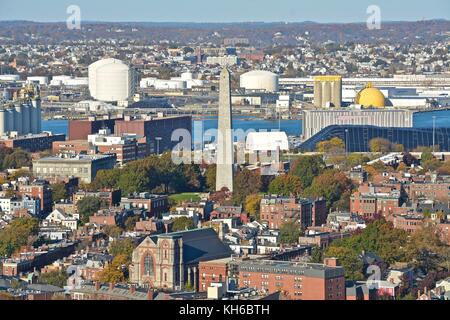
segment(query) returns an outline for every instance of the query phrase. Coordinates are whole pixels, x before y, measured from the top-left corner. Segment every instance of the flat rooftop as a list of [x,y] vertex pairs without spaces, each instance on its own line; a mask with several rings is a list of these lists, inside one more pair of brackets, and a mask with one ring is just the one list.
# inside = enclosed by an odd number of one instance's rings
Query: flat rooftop
[[344,276],[344,271],[343,267],[332,267],[321,264],[308,263],[271,260],[247,260],[243,261],[237,262],[240,271],[263,273],[292,274],[290,275],[304,275],[312,277],[317,277],[319,278]]
[[55,156],[45,157],[38,160],[36,161],[40,162],[44,162],[46,161],[50,162],[59,161],[93,161],[108,158],[113,157],[113,155],[104,154],[88,155],[87,155],[82,154],[74,156],[70,155],[60,156]]

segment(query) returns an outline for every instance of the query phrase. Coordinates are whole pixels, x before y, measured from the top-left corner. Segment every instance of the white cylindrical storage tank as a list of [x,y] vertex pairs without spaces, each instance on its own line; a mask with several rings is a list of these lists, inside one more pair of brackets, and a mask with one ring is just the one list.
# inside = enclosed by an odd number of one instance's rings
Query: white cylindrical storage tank
[[133,70],[127,65],[121,61],[116,59],[105,59],[95,62],[89,66],[89,89],[92,97],[101,101],[122,101],[127,100],[133,93],[133,76]]
[[264,71],[256,70],[257,71],[252,71],[242,74],[240,78],[240,87],[244,88],[247,90],[261,91],[274,92],[278,92],[279,83],[279,79],[278,75],[268,71]]
[[29,105],[25,104],[24,103],[22,110],[22,132],[23,134],[27,134],[31,133],[30,124],[30,118],[31,108]]
[[3,136],[6,132],[6,118],[5,109],[1,108],[3,109],[0,109],[0,136]]
[[14,122],[15,130],[16,132],[17,130],[18,134],[22,134],[22,118],[23,114],[22,112],[23,108],[21,104],[15,106]]

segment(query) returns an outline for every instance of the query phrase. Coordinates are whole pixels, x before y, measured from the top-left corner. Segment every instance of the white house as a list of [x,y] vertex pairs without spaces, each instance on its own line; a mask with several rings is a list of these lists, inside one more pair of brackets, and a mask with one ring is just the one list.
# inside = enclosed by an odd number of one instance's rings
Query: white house
[[59,209],[56,209],[48,215],[45,219],[44,221],[44,225],[52,225],[59,224],[64,226],[72,230],[76,230],[77,228],[77,221],[78,220],[73,217],[67,215]]

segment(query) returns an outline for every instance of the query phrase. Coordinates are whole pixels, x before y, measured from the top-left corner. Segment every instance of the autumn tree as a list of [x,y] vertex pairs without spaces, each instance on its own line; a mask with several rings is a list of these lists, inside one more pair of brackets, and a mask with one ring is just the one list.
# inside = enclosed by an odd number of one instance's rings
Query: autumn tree
[[131,262],[132,254],[133,250],[135,249],[135,245],[133,241],[129,238],[124,238],[126,239],[119,239],[115,240],[110,244],[109,249],[109,253],[113,256],[115,257],[120,256],[124,256],[126,259],[126,261]]
[[247,196],[251,194],[256,194],[260,192],[262,184],[261,177],[259,173],[250,171],[245,169],[237,173],[234,180],[233,200],[235,204],[240,205],[238,204],[243,204]]
[[126,282],[127,276],[127,271],[129,263],[128,258],[124,255],[118,255],[114,257],[111,263],[106,266],[102,271],[99,276],[99,280],[102,282],[111,283],[122,283]]
[[245,210],[249,215],[255,219],[259,219],[260,208],[260,204],[262,199],[262,197],[257,194],[254,194],[247,196],[245,200]]
[[5,228],[0,230],[0,256],[4,256],[9,257],[21,247],[26,245],[30,245],[34,242],[38,232],[39,223],[37,219],[33,218],[19,218],[11,221]]
[[370,140],[369,145],[370,151],[376,153],[387,153],[392,151],[392,145],[390,141],[386,139],[382,138],[374,138]]
[[345,144],[343,140],[337,137],[333,137],[332,139],[325,141],[319,142],[316,147],[316,151],[322,153],[341,153],[345,151]]
[[[349,196],[353,187],[352,181],[342,172],[337,170],[326,170],[321,174],[314,179],[311,187],[306,190],[306,194],[310,196],[318,198],[321,197],[325,198],[327,202],[327,207],[330,208],[337,202],[345,195]],[[349,200],[349,198],[345,200]]]

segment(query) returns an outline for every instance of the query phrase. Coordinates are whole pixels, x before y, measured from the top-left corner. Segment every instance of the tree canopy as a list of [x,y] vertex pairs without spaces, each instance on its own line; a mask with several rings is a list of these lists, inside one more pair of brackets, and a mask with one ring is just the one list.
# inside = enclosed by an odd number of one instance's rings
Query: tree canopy
[[80,220],[84,223],[90,222],[89,221],[89,217],[93,215],[99,210],[101,209],[102,205],[102,200],[96,197],[91,196],[87,196],[77,202],[77,208],[78,212],[80,215]]
[[276,194],[284,196],[297,195],[301,194],[303,190],[303,185],[302,181],[298,176],[290,175],[281,175],[270,182],[269,187],[269,193]]
[[322,173],[325,169],[325,164],[321,156],[314,155],[316,156],[302,156],[297,159],[293,162],[290,174],[299,177],[302,183],[302,188],[304,189],[308,187],[312,184],[314,178]]
[[174,220],[172,228],[172,231],[175,232],[187,230],[191,230],[196,228],[196,226],[194,224],[193,220],[187,217],[179,217]]
[[250,171],[245,169],[237,173],[234,180],[233,201],[238,205],[243,203],[248,195],[260,193],[262,185],[261,176],[259,173]]
[[6,226],[7,227],[0,231],[0,256],[4,256],[9,257],[21,247],[25,245],[31,245],[37,239],[34,239],[38,232],[38,228],[39,224],[38,220],[34,218],[21,218],[12,220],[10,224]]
[[280,228],[280,242],[284,244],[292,244],[297,243],[299,238],[302,233],[301,227],[297,222],[293,221],[288,221],[284,223],[283,223]]
[[259,219],[260,207],[260,205],[262,197],[257,194],[253,194],[248,196],[247,196],[245,200],[245,210],[249,215],[255,219]]

